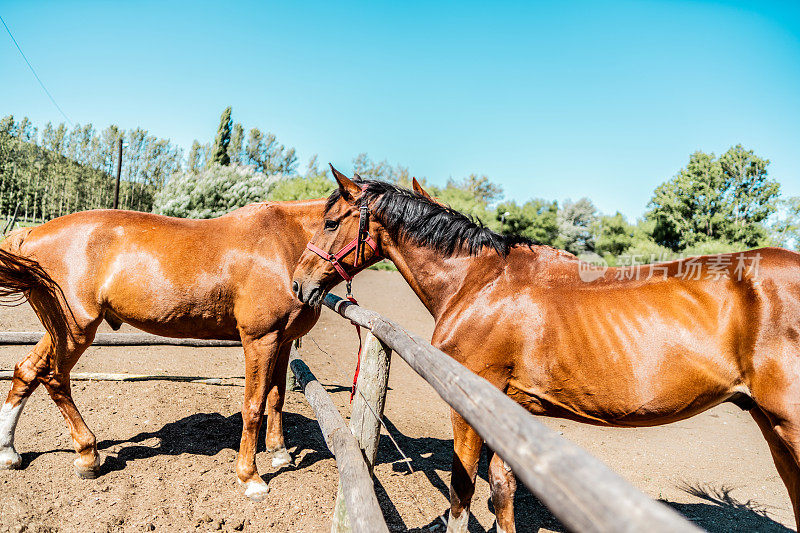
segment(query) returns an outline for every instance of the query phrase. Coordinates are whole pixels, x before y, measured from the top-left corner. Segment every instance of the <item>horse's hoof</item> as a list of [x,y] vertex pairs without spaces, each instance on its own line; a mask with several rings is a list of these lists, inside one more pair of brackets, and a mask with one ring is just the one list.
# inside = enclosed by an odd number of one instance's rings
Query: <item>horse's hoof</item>
[[454,518],[450,515],[447,526],[447,533],[466,533],[468,530],[469,510],[465,508],[459,516]]
[[292,458],[286,448],[282,448],[275,451],[272,456],[272,461],[271,463],[273,468],[279,468],[293,464],[292,463]]
[[22,458],[13,448],[9,447],[0,450],[0,470],[11,469],[19,469],[22,464]]
[[259,502],[264,500],[269,492],[269,488],[267,484],[262,482],[253,481],[249,481],[244,484],[245,486],[245,496],[251,500],[255,502]]
[[73,462],[77,476],[83,479],[95,479],[99,476],[101,461],[98,455],[89,466],[85,465],[85,460],[80,457]]
[[99,474],[99,470],[92,469],[88,469],[84,470],[76,468],[75,470],[78,477],[89,480],[97,478]]

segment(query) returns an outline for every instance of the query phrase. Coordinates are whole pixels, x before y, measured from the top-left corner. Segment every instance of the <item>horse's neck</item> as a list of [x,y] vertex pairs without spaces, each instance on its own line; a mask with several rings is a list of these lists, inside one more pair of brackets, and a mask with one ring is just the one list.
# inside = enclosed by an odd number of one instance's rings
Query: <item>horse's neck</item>
[[397,266],[398,270],[434,318],[438,321],[451,299],[461,293],[468,275],[470,274],[471,258],[467,256],[445,257],[440,253],[428,247],[406,242],[399,246],[391,246],[384,250],[387,257]]

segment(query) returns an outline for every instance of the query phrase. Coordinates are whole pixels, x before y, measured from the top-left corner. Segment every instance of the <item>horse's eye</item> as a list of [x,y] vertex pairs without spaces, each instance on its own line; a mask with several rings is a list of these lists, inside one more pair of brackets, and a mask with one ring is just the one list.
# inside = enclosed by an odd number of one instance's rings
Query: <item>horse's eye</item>
[[339,225],[339,222],[335,220],[325,220],[325,222],[324,226],[325,230],[332,230],[336,229]]

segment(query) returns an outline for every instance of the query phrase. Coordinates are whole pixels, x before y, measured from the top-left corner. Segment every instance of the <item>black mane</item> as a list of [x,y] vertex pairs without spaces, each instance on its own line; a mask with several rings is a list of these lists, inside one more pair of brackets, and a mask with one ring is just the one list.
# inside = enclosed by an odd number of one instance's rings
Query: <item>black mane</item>
[[[465,252],[475,256],[485,247],[491,247],[501,256],[505,257],[515,245],[531,245],[535,242],[520,235],[501,235],[484,226],[481,221],[453,209],[430,200],[422,195],[386,182],[374,180],[353,180],[365,190],[361,196],[362,205],[372,206],[371,213],[382,223],[395,241],[408,238],[418,243],[432,248],[448,257]],[[328,198],[326,212],[341,198],[340,188],[336,188]]]

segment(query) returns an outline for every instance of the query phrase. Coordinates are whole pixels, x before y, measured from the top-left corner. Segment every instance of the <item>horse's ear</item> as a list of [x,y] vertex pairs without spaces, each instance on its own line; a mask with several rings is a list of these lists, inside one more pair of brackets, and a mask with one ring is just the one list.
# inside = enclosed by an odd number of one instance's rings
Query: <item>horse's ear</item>
[[420,195],[432,201],[434,201],[432,197],[425,191],[415,177],[413,177],[412,180],[412,186],[414,191]]
[[349,203],[351,203],[356,199],[361,192],[361,188],[343,174],[337,170],[329,163],[331,169],[334,177],[337,182],[343,198]]

